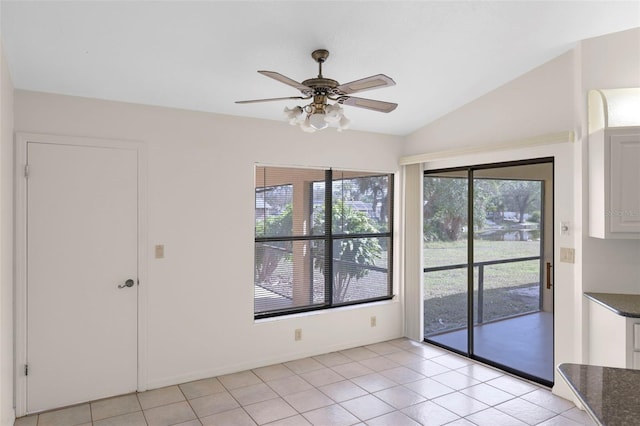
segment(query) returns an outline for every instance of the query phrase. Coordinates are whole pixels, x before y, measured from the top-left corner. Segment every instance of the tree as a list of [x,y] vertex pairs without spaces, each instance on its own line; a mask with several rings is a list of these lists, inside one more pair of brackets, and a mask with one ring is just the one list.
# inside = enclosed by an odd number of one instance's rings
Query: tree
[[[389,180],[387,176],[374,176],[370,177],[357,178],[359,192],[365,200],[371,199],[372,209],[374,217],[377,217],[378,222],[382,223],[388,219],[387,202],[387,189],[389,185]],[[380,208],[379,215],[377,207],[380,202]]]
[[504,200],[504,204],[510,209],[517,211],[519,223],[524,223],[525,219],[525,215],[531,207],[535,207],[535,210],[539,210],[539,205],[541,197],[541,181],[517,180],[506,180],[502,182],[500,189]]
[[[429,241],[458,241],[462,236],[464,228],[468,223],[468,184],[466,178],[452,177],[436,177],[426,176],[424,180],[423,191],[424,238]],[[476,183],[474,206],[474,226],[479,229],[483,228],[486,220],[486,191],[483,185]]]
[[[455,241],[462,238],[465,227],[469,225],[468,220],[468,181],[466,177],[454,177],[432,176],[427,175],[424,179],[423,190],[423,210],[424,222],[423,229],[425,241]],[[488,214],[498,215],[503,208],[499,192],[499,186],[494,179],[474,179],[473,184],[473,223],[474,231],[482,230],[486,226]]]
[[[255,261],[255,279],[257,283],[266,282],[276,269],[282,258],[290,254],[287,248],[288,242],[270,242],[268,245],[264,243],[260,244],[256,244]],[[281,214],[268,217],[264,221],[259,221],[256,225],[256,235],[266,237],[290,235],[293,224],[293,209],[292,204],[287,204]]]
[[261,200],[266,209],[267,206],[275,212],[281,212],[285,209],[287,205],[291,203],[293,190],[293,185],[287,184],[283,185],[266,187],[257,187],[255,193],[256,201]]
[[[369,271],[366,266],[375,266],[375,261],[381,258],[382,249],[377,238],[345,238],[338,240],[334,240],[333,251],[333,259],[327,259],[323,245],[316,247],[317,256],[314,260],[314,268],[324,274],[325,268],[325,262],[333,261],[333,292],[334,302],[345,302],[349,287],[353,279],[357,280],[367,275]],[[342,201],[338,201],[332,207],[332,223],[333,233],[353,234],[374,233],[379,232],[374,222],[364,213],[355,210],[345,205]],[[324,228],[325,217],[324,208],[315,216],[314,229],[317,233],[321,233]]]
[[467,219],[467,207],[466,203],[467,181],[463,178],[448,178],[428,176],[424,178],[423,195],[424,237],[430,241],[454,241],[459,239],[462,233],[462,228]]

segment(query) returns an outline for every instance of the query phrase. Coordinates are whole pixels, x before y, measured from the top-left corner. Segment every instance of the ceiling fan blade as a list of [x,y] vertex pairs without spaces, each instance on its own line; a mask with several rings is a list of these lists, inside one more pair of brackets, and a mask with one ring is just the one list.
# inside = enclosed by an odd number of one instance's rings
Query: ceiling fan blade
[[338,102],[345,105],[353,106],[372,110],[381,112],[388,113],[396,109],[399,104],[393,103],[363,98],[351,97],[346,96],[340,98]]
[[313,90],[309,87],[304,85],[277,72],[261,70],[257,72],[266,76],[288,85],[302,91]]
[[389,77],[383,74],[379,74],[339,85],[337,89],[340,93],[347,94],[355,93],[395,85],[395,81]]
[[240,104],[256,103],[265,102],[296,99],[310,99],[310,97],[292,96],[292,97],[270,98],[263,99],[247,100],[239,101],[235,101],[235,103]]

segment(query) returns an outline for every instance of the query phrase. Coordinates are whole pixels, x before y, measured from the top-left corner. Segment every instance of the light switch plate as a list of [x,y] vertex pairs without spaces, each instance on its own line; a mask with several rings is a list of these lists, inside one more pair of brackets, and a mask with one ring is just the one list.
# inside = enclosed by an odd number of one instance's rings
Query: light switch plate
[[155,246],[155,257],[156,259],[160,259],[164,258],[164,245],[160,244]]
[[560,262],[569,263],[575,263],[575,249],[573,248],[569,248],[561,247],[560,250]]

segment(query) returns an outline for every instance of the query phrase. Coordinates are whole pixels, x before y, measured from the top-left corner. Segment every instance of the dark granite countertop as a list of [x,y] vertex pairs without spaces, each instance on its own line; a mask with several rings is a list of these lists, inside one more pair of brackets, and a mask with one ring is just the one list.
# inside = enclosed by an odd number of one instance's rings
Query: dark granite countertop
[[588,292],[583,294],[588,298],[596,302],[609,309],[615,313],[622,316],[636,318],[640,318],[640,295],[636,294],[625,294],[603,293],[598,293]]
[[607,426],[628,426],[640,424],[640,370],[627,369],[577,364],[565,364],[558,365],[558,370],[582,403],[592,418],[598,425]]

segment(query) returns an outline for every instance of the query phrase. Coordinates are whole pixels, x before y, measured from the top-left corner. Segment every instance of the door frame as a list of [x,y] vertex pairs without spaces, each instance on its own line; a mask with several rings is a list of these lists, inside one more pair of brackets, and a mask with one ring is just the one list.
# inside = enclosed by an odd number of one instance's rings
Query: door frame
[[15,281],[14,297],[15,323],[15,349],[14,368],[16,417],[27,415],[27,381],[25,373],[25,366],[27,362],[27,195],[26,163],[28,143],[33,142],[47,144],[110,148],[136,151],[138,172],[137,178],[138,208],[138,248],[137,259],[139,286],[138,285],[137,328],[138,337],[137,348],[137,391],[147,390],[147,279],[148,275],[147,262],[148,231],[147,226],[147,154],[146,143],[139,141],[117,140],[18,132],[15,137]]

